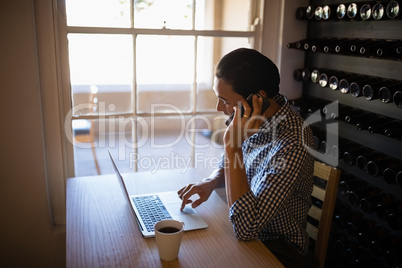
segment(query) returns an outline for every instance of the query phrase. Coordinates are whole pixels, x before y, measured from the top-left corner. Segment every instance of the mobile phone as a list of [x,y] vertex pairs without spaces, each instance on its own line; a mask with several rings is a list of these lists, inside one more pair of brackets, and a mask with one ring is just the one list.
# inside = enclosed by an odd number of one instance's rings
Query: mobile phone
[[[270,105],[270,104],[269,100],[268,100],[259,94],[258,93],[256,94],[250,94],[246,99],[247,102],[251,108],[251,112],[250,115],[251,115],[253,111],[253,107],[252,102],[253,95],[257,95],[257,96],[262,98],[263,102],[261,110],[261,114],[265,112],[266,110]],[[234,117],[234,113],[232,114],[231,114],[225,122],[225,123],[228,127]],[[243,105],[240,105],[241,113],[241,117],[243,117],[244,113],[244,109]]]

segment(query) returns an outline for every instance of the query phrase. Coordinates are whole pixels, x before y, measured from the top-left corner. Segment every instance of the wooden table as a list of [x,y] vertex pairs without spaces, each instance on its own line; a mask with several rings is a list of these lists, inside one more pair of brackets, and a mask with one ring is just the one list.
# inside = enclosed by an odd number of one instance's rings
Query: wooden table
[[[207,229],[184,232],[178,260],[171,262],[160,261],[154,238],[143,238],[130,207],[126,201],[117,181],[115,174],[99,176],[70,178],[67,182],[67,230],[66,255],[68,268],[89,267],[231,267],[283,267],[270,251],[258,240],[248,241],[240,241],[235,238],[232,226],[228,218],[228,207],[215,191],[208,200],[196,209],[209,226]],[[176,190],[191,182],[198,181],[208,174],[191,169],[184,173],[177,170],[159,171],[155,173],[144,172],[123,174],[130,194],[139,193],[149,193],[161,191]]]

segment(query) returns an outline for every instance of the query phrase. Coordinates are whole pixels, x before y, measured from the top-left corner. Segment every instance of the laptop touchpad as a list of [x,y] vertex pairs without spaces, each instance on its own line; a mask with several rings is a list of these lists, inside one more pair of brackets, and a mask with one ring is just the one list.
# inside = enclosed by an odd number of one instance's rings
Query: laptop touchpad
[[169,212],[173,213],[173,215],[178,216],[186,215],[191,214],[195,214],[195,210],[188,206],[185,206],[182,212],[180,209],[181,207],[181,202],[176,202],[174,203],[169,203],[167,204]]
[[172,215],[171,216],[176,219],[184,222],[185,224],[185,230],[192,230],[196,229],[205,228],[208,226],[206,223],[194,209],[189,206],[186,206],[183,210],[183,211],[180,210],[181,204],[181,202],[175,202],[173,203],[169,203],[167,204],[167,208]]

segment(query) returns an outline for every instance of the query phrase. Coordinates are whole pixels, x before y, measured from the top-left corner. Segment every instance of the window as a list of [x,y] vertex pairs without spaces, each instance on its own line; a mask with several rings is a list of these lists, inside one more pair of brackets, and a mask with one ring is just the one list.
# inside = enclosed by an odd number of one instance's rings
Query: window
[[[63,84],[71,95],[71,109],[66,118],[71,127],[66,134],[74,146],[70,153],[74,157],[75,175],[93,175],[80,167],[94,165],[96,159],[107,159],[106,147],[110,147],[116,157],[123,172],[176,168],[185,168],[191,166],[206,168],[216,168],[222,148],[220,144],[225,118],[215,112],[216,98],[212,90],[215,66],[223,55],[236,48],[243,47],[254,47],[256,40],[261,40],[261,28],[254,23],[260,21],[263,1],[254,0],[65,0],[65,20],[61,20],[61,42],[68,51],[64,60],[70,75]],[[89,137],[80,142],[78,136],[85,127],[91,128]],[[100,168],[102,174],[112,173],[112,165]]]

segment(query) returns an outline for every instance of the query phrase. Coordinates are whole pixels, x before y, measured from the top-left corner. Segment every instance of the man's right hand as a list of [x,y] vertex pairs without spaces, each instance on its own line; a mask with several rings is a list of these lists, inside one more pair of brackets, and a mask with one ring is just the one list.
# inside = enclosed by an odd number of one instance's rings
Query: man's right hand
[[[196,208],[197,207],[204,202],[208,200],[208,199],[215,187],[215,182],[214,184],[212,180],[208,179],[207,179],[202,181],[195,184],[190,184],[182,188],[178,191],[179,198],[183,200],[182,201],[181,210],[183,210],[186,204],[191,204],[192,208]],[[194,194],[198,194],[199,198],[200,199],[194,200],[190,199]]]

